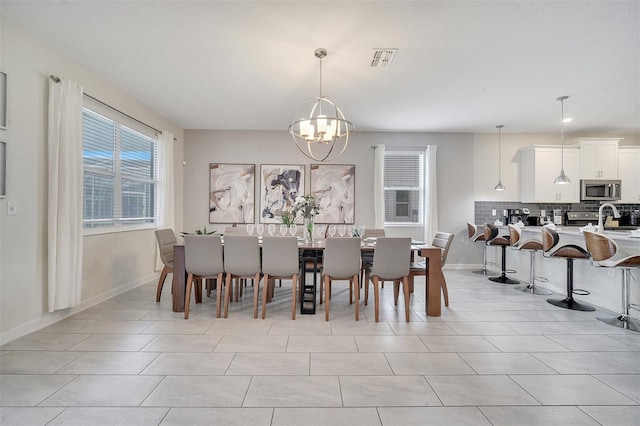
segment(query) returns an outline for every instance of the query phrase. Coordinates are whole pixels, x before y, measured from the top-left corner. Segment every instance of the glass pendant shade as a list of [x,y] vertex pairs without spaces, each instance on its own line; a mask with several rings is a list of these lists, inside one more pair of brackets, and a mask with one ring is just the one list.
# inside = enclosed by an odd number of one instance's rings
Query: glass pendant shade
[[561,102],[561,132],[560,136],[561,144],[561,170],[559,175],[554,179],[554,184],[568,184],[572,182],[565,173],[564,168],[564,148],[563,150],[564,143],[563,126],[565,121],[564,116],[564,110],[563,106],[564,100],[568,98],[568,96],[561,96],[556,99]]
[[507,188],[502,184],[501,179],[501,131],[504,126],[502,125],[497,125],[496,128],[498,128],[499,132],[499,156],[498,160],[499,172],[499,177],[498,182],[494,188],[495,191],[503,191]]
[[291,123],[288,129],[294,140],[298,149],[306,156],[315,161],[328,161],[336,158],[344,152],[348,145],[349,136],[353,129],[352,123],[347,120],[338,106],[327,97],[322,95],[322,58],[327,57],[327,50],[319,48],[315,52],[315,56],[320,59],[320,96],[307,99],[300,104],[292,116]]

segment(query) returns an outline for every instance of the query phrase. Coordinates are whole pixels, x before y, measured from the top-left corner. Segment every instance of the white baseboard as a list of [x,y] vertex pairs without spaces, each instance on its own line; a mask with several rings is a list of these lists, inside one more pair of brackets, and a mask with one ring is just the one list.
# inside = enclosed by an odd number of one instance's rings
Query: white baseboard
[[3,345],[31,333],[51,325],[85,310],[109,299],[113,297],[140,286],[159,279],[159,273],[157,272],[128,283],[83,301],[78,306],[50,313],[46,311],[41,317],[0,333],[0,345]]

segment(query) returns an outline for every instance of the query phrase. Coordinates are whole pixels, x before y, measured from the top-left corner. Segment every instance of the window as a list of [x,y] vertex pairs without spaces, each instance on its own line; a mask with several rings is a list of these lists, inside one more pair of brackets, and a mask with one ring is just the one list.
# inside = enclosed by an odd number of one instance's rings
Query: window
[[424,150],[404,150],[402,151],[386,151],[384,162],[384,188],[385,210],[385,225],[410,225],[421,226],[423,214],[424,172]]
[[84,207],[83,218],[84,229],[117,229],[143,226],[156,223],[157,201],[157,140],[130,128],[118,122],[85,108],[83,114],[84,147],[83,152],[84,179],[83,186]]

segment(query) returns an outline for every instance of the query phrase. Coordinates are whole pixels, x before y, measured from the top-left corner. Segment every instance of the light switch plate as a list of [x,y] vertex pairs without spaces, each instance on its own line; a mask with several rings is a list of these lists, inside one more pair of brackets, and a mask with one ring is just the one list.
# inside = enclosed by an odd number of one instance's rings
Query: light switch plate
[[17,215],[17,205],[16,203],[11,201],[7,201],[7,213],[5,213],[9,216]]

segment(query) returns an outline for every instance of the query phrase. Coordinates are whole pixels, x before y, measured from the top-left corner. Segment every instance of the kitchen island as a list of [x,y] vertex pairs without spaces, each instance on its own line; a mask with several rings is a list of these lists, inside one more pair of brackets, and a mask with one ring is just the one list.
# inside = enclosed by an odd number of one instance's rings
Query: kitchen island
[[[594,267],[589,260],[575,260],[574,265],[574,289],[582,289],[591,293],[586,296],[574,295],[575,299],[594,305],[597,309],[604,308],[619,314],[621,307],[621,269]],[[536,281],[536,285],[550,290],[561,295],[566,295],[566,260],[557,258],[545,258],[540,252],[535,255],[535,268],[536,276],[547,278],[547,282]],[[524,283],[529,281],[530,256],[528,251],[511,250],[507,248],[507,268],[518,272],[508,274]],[[629,255],[640,254],[640,238],[632,238],[630,231],[605,231],[604,235],[612,238],[618,246],[619,250],[625,252]],[[579,227],[557,226],[555,230],[560,236],[559,245],[572,244],[585,248],[585,241]],[[630,301],[635,304],[640,304],[640,274],[637,269],[632,274]],[[537,226],[527,226],[522,228],[522,240],[533,239],[542,240],[541,227]],[[487,254],[488,261],[493,262],[500,266],[500,250],[489,247]],[[500,235],[508,235],[507,226],[501,227]],[[630,315],[636,318],[640,318],[640,312],[632,310]]]

